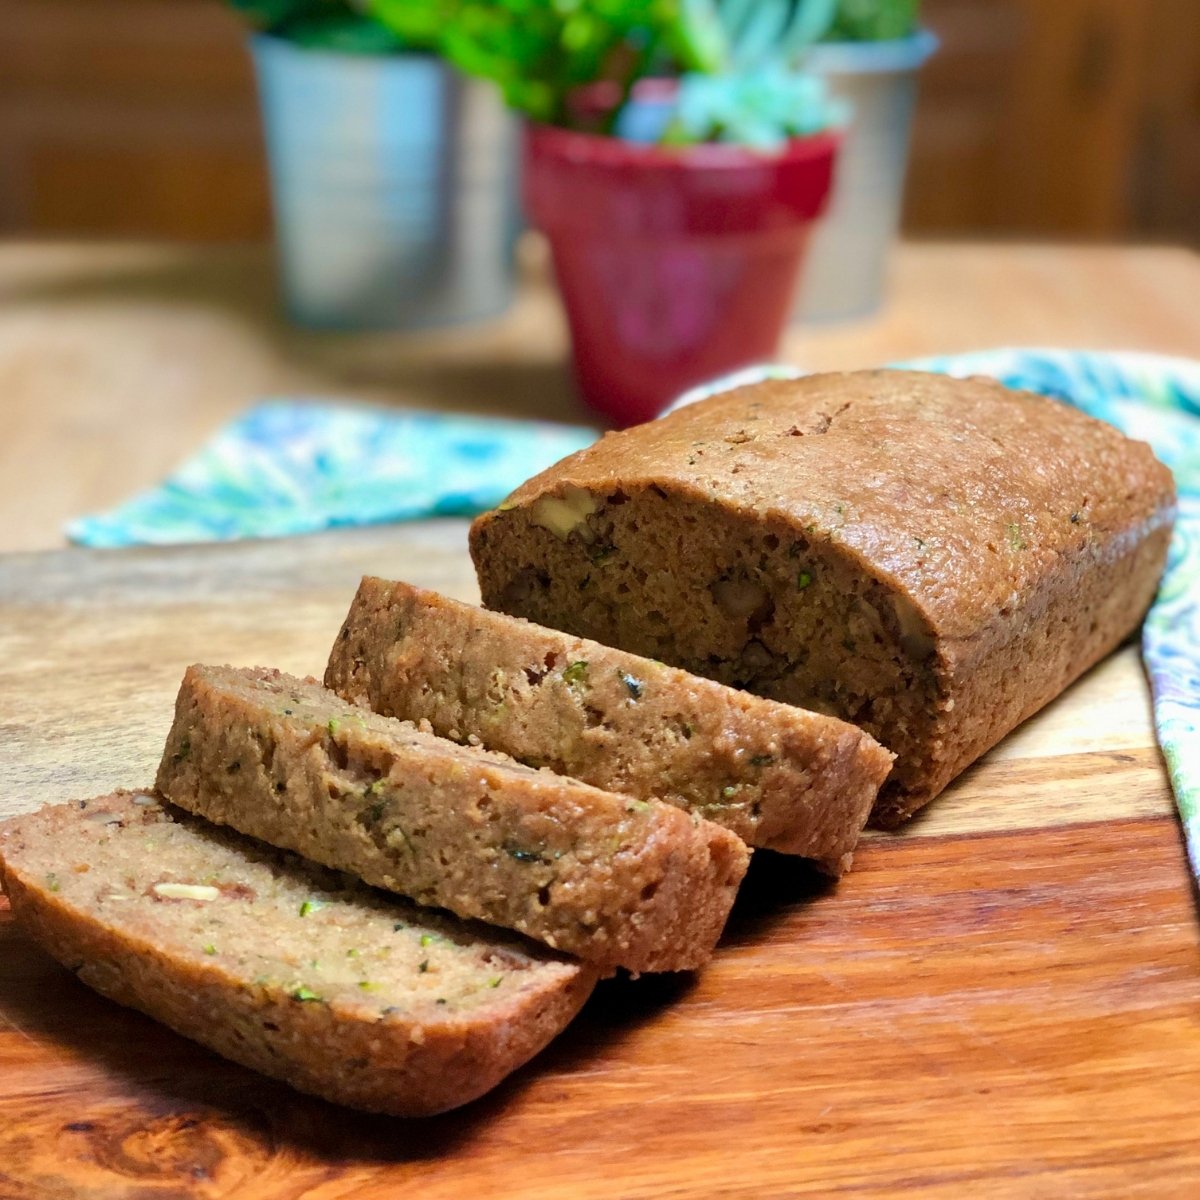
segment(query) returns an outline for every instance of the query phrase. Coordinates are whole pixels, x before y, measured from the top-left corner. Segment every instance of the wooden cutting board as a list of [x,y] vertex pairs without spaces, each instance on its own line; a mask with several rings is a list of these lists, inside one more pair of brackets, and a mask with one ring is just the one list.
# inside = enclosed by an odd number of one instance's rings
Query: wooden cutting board
[[[222,1060],[138,1015],[94,996],[31,945],[0,909],[0,1199],[22,1197],[395,1197],[772,1197],[795,1196],[1179,1197],[1200,1194],[1200,943],[1195,905],[1136,650],[1125,647],[993,751],[901,835],[873,835],[836,888],[789,860],[759,854],[716,961],[697,977],[608,981],[563,1038],[488,1098],[454,1115],[409,1122],[358,1115],[302,1096]],[[179,676],[189,661],[260,663],[317,674],[361,573],[374,571],[475,599],[463,522],[436,522],[273,543],[126,552],[67,551],[0,558],[0,815],[151,780]]]

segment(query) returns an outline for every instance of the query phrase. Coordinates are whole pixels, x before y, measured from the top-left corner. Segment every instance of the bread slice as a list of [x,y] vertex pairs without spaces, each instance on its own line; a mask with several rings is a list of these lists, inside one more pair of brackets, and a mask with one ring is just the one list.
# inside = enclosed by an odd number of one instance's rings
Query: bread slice
[[368,577],[363,579],[331,654],[324,682],[346,699],[394,717],[428,721],[437,734],[456,739],[473,739],[518,759],[643,799],[657,797],[725,826],[751,845],[813,858],[835,876],[845,870],[878,791],[892,764],[892,755],[861,730],[837,719],[756,697],[654,661],[502,614],[479,609],[409,585]]
[[596,972],[517,937],[416,907],[163,805],[149,792],[123,792],[49,808],[0,823],[0,879],[18,923],[55,958],[101,994],[146,1013],[226,1057],[335,1102],[373,1111],[412,1116],[442,1112],[478,1097],[536,1054],[571,1020],[592,990]]
[[606,969],[623,967],[636,972],[692,969],[708,961],[749,860],[745,845],[727,830],[663,803],[620,796],[449,741],[350,704],[316,684],[273,671],[193,666],[185,675],[156,784],[166,798],[186,809],[428,904],[519,931]]

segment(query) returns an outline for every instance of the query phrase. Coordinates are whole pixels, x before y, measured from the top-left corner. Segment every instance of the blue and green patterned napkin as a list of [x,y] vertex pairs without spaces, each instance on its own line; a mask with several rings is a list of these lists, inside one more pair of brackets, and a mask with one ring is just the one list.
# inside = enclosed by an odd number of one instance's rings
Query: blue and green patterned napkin
[[226,426],[159,486],[131,498],[109,512],[81,517],[68,524],[67,537],[78,544],[105,548],[275,537],[432,516],[469,516],[494,506],[528,477],[596,439],[597,431],[583,427],[458,415],[388,410],[303,400],[278,400],[257,405]]
[[[258,406],[225,428],[159,487],[135,497],[107,513],[80,518],[67,528],[73,542],[106,547],[282,536],[331,528],[437,515],[469,515],[496,505],[525,478],[595,439],[594,429],[426,413],[402,413],[313,402],[279,401]],[[1044,393],[1076,406],[1149,443],[1174,473],[1180,491],[1180,511],[1164,583],[1143,630],[1143,652],[1152,685],[1157,731],[1175,791],[1194,871],[1200,879],[1200,362],[1138,354],[1005,349],[896,364],[959,375],[990,375],[1009,385]],[[686,401],[753,379],[799,374],[796,368],[765,365],[690,392]]]

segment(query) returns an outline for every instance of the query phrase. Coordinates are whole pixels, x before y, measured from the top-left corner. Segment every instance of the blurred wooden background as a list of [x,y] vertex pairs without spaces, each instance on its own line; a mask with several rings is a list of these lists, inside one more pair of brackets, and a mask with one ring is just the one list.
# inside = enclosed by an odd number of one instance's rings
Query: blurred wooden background
[[[925,0],[924,21],[942,38],[942,49],[923,73],[908,191],[906,229],[914,234],[1007,234],[1200,242],[1200,0]],[[257,240],[269,232],[269,202],[253,81],[239,21],[216,0],[0,0],[0,234],[153,236],[196,241]]]

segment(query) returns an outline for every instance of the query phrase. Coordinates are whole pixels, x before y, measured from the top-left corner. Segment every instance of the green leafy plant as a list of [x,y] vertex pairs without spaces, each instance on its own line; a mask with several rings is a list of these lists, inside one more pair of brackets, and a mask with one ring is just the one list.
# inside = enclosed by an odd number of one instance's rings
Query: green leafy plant
[[308,48],[367,54],[389,53],[403,49],[428,48],[432,43],[416,43],[404,40],[380,21],[347,0],[227,0],[231,7],[242,14],[254,28]]
[[620,113],[638,79],[651,75],[679,76],[678,104],[654,124],[656,140],[675,145],[721,140],[766,147],[826,126],[840,116],[826,101],[822,84],[793,70],[796,59],[827,30],[838,0],[491,0],[369,0],[371,11],[404,40],[433,41],[439,52],[465,72],[498,83],[510,105],[535,119],[566,126],[587,126],[595,114],[581,113],[571,100],[585,86],[604,82],[613,88],[603,129],[618,128]]
[[917,29],[919,0],[839,0],[834,17],[826,35],[826,41],[873,41],[897,39],[912,35]]
[[714,70],[721,64],[722,42],[710,0],[498,0],[371,0],[371,11],[403,39],[432,40],[442,54],[464,72],[496,82],[513,108],[540,120],[564,124],[571,123],[570,95],[585,84],[608,81],[626,90],[649,70],[671,65],[694,70]]

